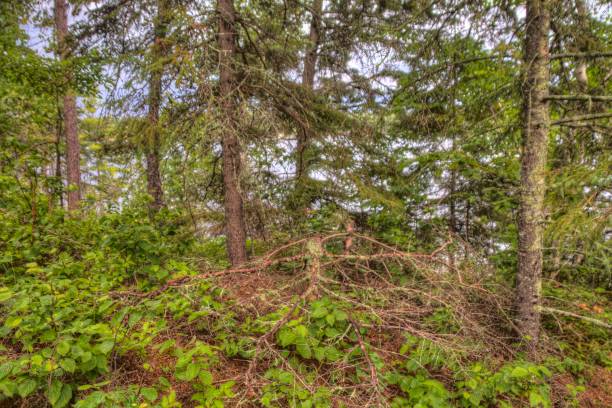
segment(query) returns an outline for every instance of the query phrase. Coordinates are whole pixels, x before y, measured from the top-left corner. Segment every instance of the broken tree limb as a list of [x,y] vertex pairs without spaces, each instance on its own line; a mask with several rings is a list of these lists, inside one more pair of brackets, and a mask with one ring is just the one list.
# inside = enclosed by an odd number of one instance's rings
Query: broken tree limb
[[581,315],[571,312],[544,306],[540,306],[539,308],[541,312],[546,313],[553,314],[557,314],[582,320],[596,325],[602,327],[609,329],[612,329],[612,324],[610,324],[600,320],[586,316]]
[[360,332],[360,327],[357,323],[352,316],[349,315],[348,319],[353,329],[357,339],[360,348],[368,365],[370,373],[370,379],[373,387],[378,391],[379,383],[376,368],[370,358],[364,341]]
[[324,254],[321,237],[317,236],[311,239],[306,243],[306,247],[308,260],[308,272],[310,280],[309,286],[307,290],[307,299],[310,300],[317,297],[317,290],[319,279],[321,263],[321,258]]

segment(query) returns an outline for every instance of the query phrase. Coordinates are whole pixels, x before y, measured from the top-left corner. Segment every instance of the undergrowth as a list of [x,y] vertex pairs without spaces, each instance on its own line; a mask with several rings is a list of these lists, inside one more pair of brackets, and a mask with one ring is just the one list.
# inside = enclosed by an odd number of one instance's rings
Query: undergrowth
[[[189,238],[178,216],[164,213],[164,220],[151,224],[143,214],[126,212],[74,220],[59,212],[49,214],[36,225],[24,224],[7,214],[0,214],[0,338],[0,394],[5,406],[54,407],[192,407],[253,406],[275,407],[390,406],[395,407],[578,406],[590,368],[596,365],[611,370],[609,330],[579,319],[547,315],[544,354],[540,363],[531,363],[522,358],[507,314],[510,286],[491,278],[475,254],[460,265],[448,266],[445,245],[435,254],[407,253],[365,236],[355,236],[356,243],[349,254],[342,252],[342,233],[282,245],[236,272],[224,270],[223,243],[214,239],[200,243]],[[549,304],[604,321],[611,321],[605,293],[551,284],[544,288]],[[556,376],[571,376],[563,391],[552,390]],[[237,279],[251,286],[236,295]]]

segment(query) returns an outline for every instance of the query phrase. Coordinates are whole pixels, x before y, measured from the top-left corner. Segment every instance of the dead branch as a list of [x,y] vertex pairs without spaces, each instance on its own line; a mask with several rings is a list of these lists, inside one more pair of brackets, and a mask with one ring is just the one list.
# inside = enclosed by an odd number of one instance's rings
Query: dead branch
[[593,318],[562,310],[544,306],[540,306],[539,308],[541,312],[553,314],[557,314],[578,319],[582,320],[607,329],[612,329],[612,325],[603,321]]

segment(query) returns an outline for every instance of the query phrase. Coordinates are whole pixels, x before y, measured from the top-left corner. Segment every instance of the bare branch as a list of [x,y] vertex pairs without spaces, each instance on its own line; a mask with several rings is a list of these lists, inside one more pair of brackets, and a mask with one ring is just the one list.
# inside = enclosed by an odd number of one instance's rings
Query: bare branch
[[552,60],[570,58],[584,58],[589,59],[604,58],[608,58],[612,57],[612,52],[578,52],[576,53],[564,53],[554,54],[550,56],[551,61]]
[[557,125],[561,125],[566,123],[579,122],[583,121],[592,120],[603,119],[612,117],[612,112],[606,112],[604,113],[590,114],[574,116],[558,120],[551,123],[553,126]]
[[612,96],[602,95],[549,95],[543,99],[546,100],[560,100],[581,101],[612,101]]
[[564,316],[571,317],[586,321],[595,325],[609,329],[612,329],[612,325],[606,322],[600,320],[570,312],[558,309],[547,307],[540,307],[540,310],[545,313],[554,314],[559,314]]

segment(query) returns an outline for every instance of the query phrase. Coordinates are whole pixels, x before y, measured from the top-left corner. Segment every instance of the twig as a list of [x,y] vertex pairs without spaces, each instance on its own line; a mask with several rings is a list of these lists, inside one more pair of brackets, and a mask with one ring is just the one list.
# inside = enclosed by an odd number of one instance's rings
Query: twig
[[370,378],[372,385],[379,394],[379,382],[375,366],[372,362],[367,351],[366,347],[360,332],[360,327],[356,322],[351,315],[348,315],[348,319],[353,328],[356,335],[359,346],[369,367],[370,374]]

